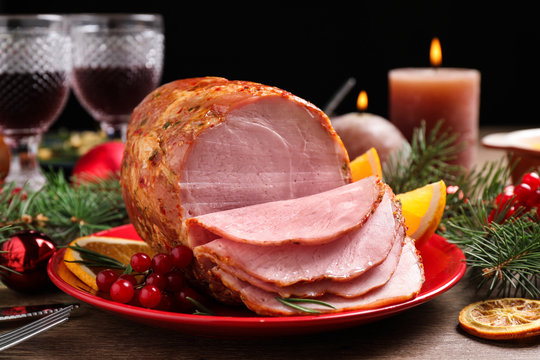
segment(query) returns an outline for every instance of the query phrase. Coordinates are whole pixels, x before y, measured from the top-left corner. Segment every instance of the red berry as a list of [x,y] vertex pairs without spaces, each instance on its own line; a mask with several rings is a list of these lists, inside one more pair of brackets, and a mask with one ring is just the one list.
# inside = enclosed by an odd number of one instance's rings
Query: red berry
[[165,290],[165,289],[167,285],[167,281],[166,276],[162,274],[152,273],[147,276],[146,280],[146,284],[149,285],[154,285],[160,289]]
[[106,269],[101,271],[96,275],[96,283],[99,289],[99,290],[104,292],[109,293],[112,284],[119,278],[118,273],[111,269]]
[[533,196],[533,192],[530,186],[526,183],[520,183],[514,188],[514,192],[516,199],[517,203],[521,205],[525,205],[532,194]]
[[190,287],[185,287],[178,292],[174,293],[174,303],[178,308],[180,312],[192,312],[196,307],[194,303],[187,298],[189,297],[197,301],[202,302],[201,296]]
[[173,298],[172,294],[166,292],[162,292],[161,296],[162,294],[161,300],[159,304],[156,308],[157,309],[165,311],[171,311],[173,308]]
[[522,179],[522,183],[525,183],[529,185],[533,191],[540,187],[540,176],[538,173],[534,172],[529,172],[524,175]]
[[537,188],[535,192],[531,195],[527,202],[527,205],[530,207],[536,207],[540,208],[540,188]]
[[176,292],[182,289],[182,288],[185,284],[185,280],[183,275],[178,271],[170,271],[170,272],[165,275],[165,276],[167,280],[167,284],[165,288],[166,291],[172,292]]
[[159,253],[161,254],[157,254],[153,257],[151,266],[154,273],[163,274],[165,274],[171,270],[172,270],[173,266],[174,266],[172,258],[170,255],[163,253]]
[[139,297],[139,301],[142,306],[148,308],[153,308],[157,307],[160,303],[162,299],[162,295],[160,289],[153,285],[146,285],[140,290]]
[[180,269],[184,268],[190,265],[193,257],[193,252],[189,247],[182,245],[176,245],[171,251],[171,256],[173,260],[174,266]]
[[508,201],[509,201],[515,196],[514,191],[514,186],[510,185],[510,186],[505,187],[502,193],[497,196],[496,200],[496,204],[500,206],[502,205],[503,206],[507,205]]
[[137,272],[143,272],[147,271],[150,267],[151,266],[152,260],[150,256],[144,253],[137,253],[133,255],[132,256],[130,262],[132,269]]
[[119,279],[125,279],[131,282],[133,286],[137,285],[138,283],[137,279],[131,274],[121,274],[119,277]]
[[131,301],[134,295],[135,291],[133,284],[129,280],[125,279],[118,279],[111,285],[110,292],[111,300],[122,303],[127,303]]

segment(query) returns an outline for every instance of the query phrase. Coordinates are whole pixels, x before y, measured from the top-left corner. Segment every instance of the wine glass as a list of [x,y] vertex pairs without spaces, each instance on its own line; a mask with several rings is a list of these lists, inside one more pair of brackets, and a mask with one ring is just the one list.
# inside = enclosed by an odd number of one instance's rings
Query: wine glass
[[65,17],[54,14],[22,14],[20,15],[0,15],[0,131],[9,147],[11,154],[10,170],[6,182],[14,182],[18,186],[26,186],[31,189],[37,190],[45,184],[46,179],[39,166],[37,152],[42,136],[57,118],[64,107],[69,93],[69,82],[70,62],[69,39]]
[[143,98],[158,86],[162,73],[164,49],[163,20],[159,14],[77,14],[70,16],[70,34],[72,42],[72,86],[77,98],[84,108],[97,120],[109,139],[121,139],[125,141],[127,124],[134,108]]

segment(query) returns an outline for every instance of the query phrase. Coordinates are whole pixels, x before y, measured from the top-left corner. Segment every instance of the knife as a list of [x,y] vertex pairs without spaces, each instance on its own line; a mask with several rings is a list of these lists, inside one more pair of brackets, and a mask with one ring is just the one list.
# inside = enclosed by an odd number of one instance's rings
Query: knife
[[78,308],[80,304],[71,304],[57,303],[55,304],[32,305],[22,306],[6,307],[0,308],[0,322],[5,322],[44,316],[58,311],[68,306],[72,305],[74,309]]

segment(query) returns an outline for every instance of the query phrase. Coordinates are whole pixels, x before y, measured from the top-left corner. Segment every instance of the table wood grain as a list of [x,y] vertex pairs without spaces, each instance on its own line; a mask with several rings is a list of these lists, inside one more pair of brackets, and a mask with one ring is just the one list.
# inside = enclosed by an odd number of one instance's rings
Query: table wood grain
[[[428,302],[389,318],[368,324],[335,331],[304,335],[257,338],[207,338],[143,325],[117,316],[83,303],[72,315],[68,321],[20,344],[0,353],[0,359],[167,359],[409,359],[540,359],[540,337],[522,341],[489,341],[473,337],[460,330],[458,323],[458,312],[466,305],[479,299],[467,272],[463,279],[455,287]],[[37,295],[23,295],[5,288],[0,288],[0,306],[27,305],[52,302],[80,302],[59,290]],[[503,152],[479,148],[478,161],[495,160],[504,156]],[[0,333],[9,329],[9,325],[0,324]],[[496,129],[483,129],[483,135]]]

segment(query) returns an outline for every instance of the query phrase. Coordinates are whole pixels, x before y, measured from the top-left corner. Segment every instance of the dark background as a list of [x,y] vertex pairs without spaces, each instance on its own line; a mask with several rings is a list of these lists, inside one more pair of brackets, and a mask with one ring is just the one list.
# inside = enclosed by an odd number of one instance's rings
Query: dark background
[[[540,74],[536,49],[540,43],[539,19],[533,2],[504,2],[505,6],[496,6],[494,2],[428,1],[369,1],[302,3],[275,1],[241,3],[225,2],[212,3],[199,1],[194,4],[180,1],[154,1],[143,3],[104,2],[28,1],[0,0],[0,13],[15,13],[140,12],[162,13],[165,21],[166,51],[162,83],[181,78],[212,75],[234,79],[255,81],[283,88],[323,108],[348,77],[356,78],[356,85],[336,110],[338,114],[356,110],[356,98],[361,89],[368,91],[369,111],[387,117],[388,113],[387,76],[389,70],[398,67],[429,67],[429,47],[432,37],[440,37],[443,54],[443,66],[477,68],[482,74],[480,125],[537,127],[540,123],[537,114]],[[98,127],[71,94],[65,110],[52,128],[94,129]]]

